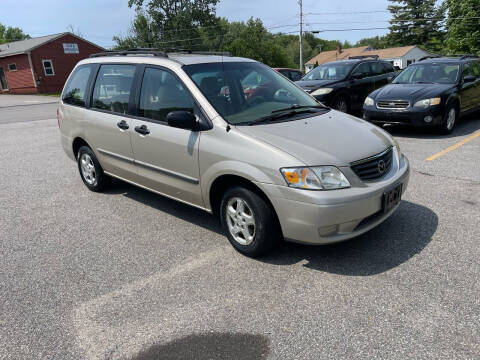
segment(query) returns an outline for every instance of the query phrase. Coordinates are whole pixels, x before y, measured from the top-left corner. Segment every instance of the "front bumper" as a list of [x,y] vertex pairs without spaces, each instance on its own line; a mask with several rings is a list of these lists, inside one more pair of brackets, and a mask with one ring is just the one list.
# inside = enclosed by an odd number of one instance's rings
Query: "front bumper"
[[378,181],[366,183],[361,186],[356,186],[346,189],[326,191],[310,191],[269,184],[256,184],[265,191],[277,213],[283,234],[285,239],[291,241],[310,244],[325,244],[338,242],[358,236],[377,226],[391,215],[398,206],[385,214],[382,209],[382,202],[384,193],[403,183],[403,193],[407,189],[409,178],[409,164],[407,158],[397,154],[395,162],[388,174]]
[[[433,106],[429,108],[418,108],[410,107],[404,110],[384,109],[379,109],[374,106],[364,106],[363,119],[376,124],[400,124],[418,127],[427,126],[435,126],[440,125],[443,121],[443,107],[439,106]],[[429,122],[424,121],[426,116],[431,116],[432,120]]]

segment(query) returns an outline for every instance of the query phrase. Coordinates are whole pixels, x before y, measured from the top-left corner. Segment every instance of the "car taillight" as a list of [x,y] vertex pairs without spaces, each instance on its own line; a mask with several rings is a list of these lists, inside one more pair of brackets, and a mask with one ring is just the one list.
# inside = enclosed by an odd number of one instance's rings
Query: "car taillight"
[[56,112],[57,118],[57,122],[59,129],[60,127],[60,118],[59,111],[58,107]]

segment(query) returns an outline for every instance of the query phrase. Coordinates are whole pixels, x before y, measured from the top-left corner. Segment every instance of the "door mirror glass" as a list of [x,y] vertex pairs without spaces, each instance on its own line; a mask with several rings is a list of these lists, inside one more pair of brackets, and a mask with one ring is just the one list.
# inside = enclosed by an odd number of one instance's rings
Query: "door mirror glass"
[[477,79],[477,77],[472,75],[468,75],[463,78],[464,83],[468,83],[473,82]]
[[173,111],[168,113],[167,117],[167,121],[169,126],[183,129],[192,130],[194,131],[198,129],[198,124],[196,116],[192,112],[186,111]]

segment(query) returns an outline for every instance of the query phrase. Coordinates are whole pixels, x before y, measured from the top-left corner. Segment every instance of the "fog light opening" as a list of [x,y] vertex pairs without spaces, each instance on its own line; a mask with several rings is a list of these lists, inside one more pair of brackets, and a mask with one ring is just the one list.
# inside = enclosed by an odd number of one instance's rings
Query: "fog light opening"
[[428,123],[432,122],[433,118],[432,116],[425,116],[424,119],[425,122]]

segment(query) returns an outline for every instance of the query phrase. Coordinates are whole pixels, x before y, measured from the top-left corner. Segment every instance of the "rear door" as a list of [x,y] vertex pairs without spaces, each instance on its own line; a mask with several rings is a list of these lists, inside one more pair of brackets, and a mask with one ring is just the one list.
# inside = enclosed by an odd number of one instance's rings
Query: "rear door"
[[387,70],[383,63],[379,61],[374,61],[372,62],[371,63],[372,73],[374,80],[374,89],[378,89],[388,84],[388,79]]
[[[480,79],[477,73],[478,69],[475,62],[469,62],[463,66],[462,75],[460,81],[461,81],[460,90],[462,112],[468,112],[474,110],[478,107],[477,103],[479,99],[479,83]],[[475,76],[477,77],[476,81],[467,83],[463,82],[463,78],[467,76]]]
[[104,170],[109,173],[130,181],[136,181],[137,177],[130,137],[132,130],[132,118],[129,114],[129,103],[133,103],[134,97],[132,93],[133,81],[136,65],[130,64],[102,64],[98,70],[91,100],[90,108],[86,113],[84,120],[85,132],[87,140],[92,147]]
[[143,75],[143,79],[137,88],[138,96],[136,100],[137,108],[137,116],[133,123],[132,144],[139,175],[139,183],[153,190],[174,198],[200,207],[204,206],[201,194],[198,159],[200,132],[170,127],[167,122],[167,114],[173,111],[190,111],[199,116],[203,116],[188,90],[178,77],[169,70],[162,67],[146,66]]

